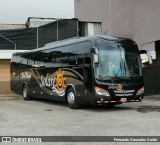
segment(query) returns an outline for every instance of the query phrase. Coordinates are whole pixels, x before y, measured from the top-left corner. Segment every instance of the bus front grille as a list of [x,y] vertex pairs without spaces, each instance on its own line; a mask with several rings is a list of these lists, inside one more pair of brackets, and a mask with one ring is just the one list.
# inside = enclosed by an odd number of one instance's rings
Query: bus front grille
[[134,92],[134,90],[114,90],[115,96],[119,97],[123,97],[132,96]]

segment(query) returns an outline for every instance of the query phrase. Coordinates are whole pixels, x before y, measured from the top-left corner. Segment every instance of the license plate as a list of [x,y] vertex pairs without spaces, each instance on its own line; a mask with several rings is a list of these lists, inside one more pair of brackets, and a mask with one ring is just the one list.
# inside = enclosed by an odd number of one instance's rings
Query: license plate
[[127,98],[121,98],[121,102],[126,102],[127,100]]

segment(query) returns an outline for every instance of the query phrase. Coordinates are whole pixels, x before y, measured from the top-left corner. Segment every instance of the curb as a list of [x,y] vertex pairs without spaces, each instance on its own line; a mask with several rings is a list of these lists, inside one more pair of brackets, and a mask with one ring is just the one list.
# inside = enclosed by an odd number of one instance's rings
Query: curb
[[0,94],[0,100],[17,100],[22,99],[22,96],[15,94]]
[[16,96],[20,96],[16,94],[0,94],[0,97],[4,97],[11,96],[9,97]]
[[150,96],[144,96],[144,99],[150,100],[154,99],[152,100],[160,100],[160,95],[154,95]]

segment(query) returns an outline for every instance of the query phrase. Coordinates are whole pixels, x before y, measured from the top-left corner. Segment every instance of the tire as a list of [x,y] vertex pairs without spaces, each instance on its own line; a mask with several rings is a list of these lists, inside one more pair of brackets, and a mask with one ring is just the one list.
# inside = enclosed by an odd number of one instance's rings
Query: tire
[[22,93],[24,100],[29,101],[27,100],[31,100],[31,96],[30,98],[28,91],[28,86],[26,85],[24,85],[22,91]]
[[73,88],[69,88],[68,92],[67,93],[67,102],[68,106],[72,109],[76,109],[80,108],[80,106],[77,101],[77,96],[76,98],[75,92]]

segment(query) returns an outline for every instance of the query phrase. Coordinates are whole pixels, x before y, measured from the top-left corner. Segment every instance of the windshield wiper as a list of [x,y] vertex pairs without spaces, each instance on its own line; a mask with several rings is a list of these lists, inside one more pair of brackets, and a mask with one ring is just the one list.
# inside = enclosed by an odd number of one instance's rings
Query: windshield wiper
[[136,78],[141,78],[141,76],[137,75],[138,74],[131,72],[133,73],[129,73],[130,76]]
[[122,78],[118,77],[119,72],[122,68],[121,69],[121,64],[120,67],[117,72],[113,77],[111,82],[113,83],[116,78],[120,79]]
[[112,78],[109,76],[97,76],[102,80],[104,80],[108,78]]
[[113,77],[111,82],[113,83],[115,79],[116,78],[122,79],[119,77],[117,77],[121,69],[122,72],[122,68],[121,63],[120,61],[120,67],[117,72]]

